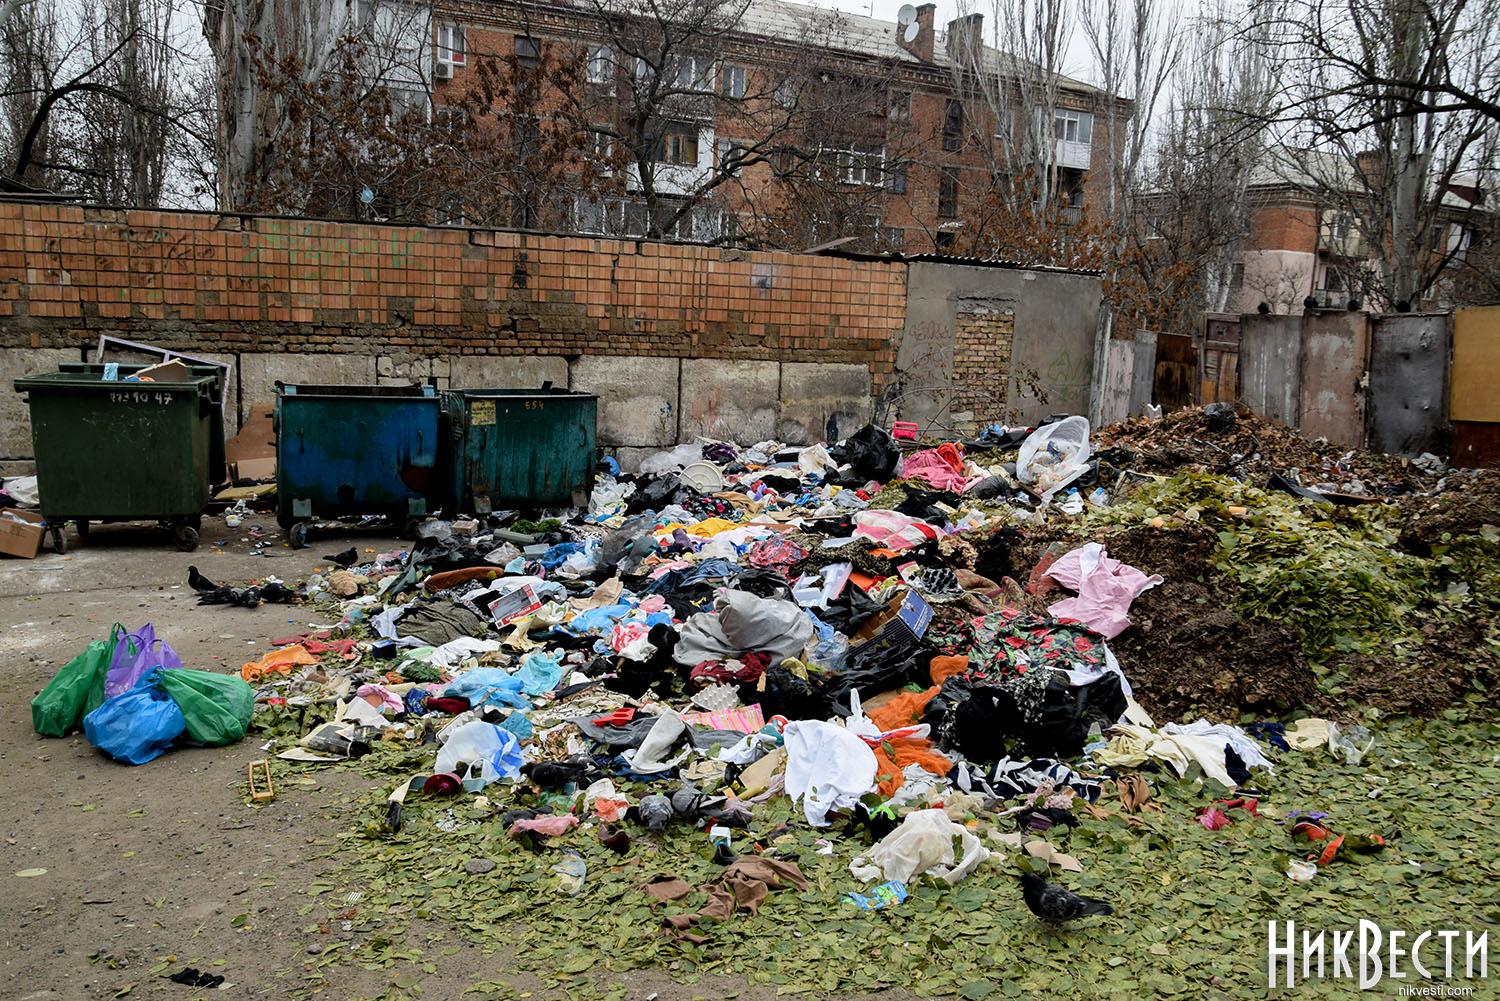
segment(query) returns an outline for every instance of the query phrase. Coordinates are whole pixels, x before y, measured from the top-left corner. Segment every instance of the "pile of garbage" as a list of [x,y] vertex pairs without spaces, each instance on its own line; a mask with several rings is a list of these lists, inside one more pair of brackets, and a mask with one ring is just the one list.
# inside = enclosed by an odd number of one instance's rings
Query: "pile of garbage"
[[[1054,845],[1083,814],[1146,810],[1153,781],[1213,780],[1199,822],[1211,828],[1257,809],[1238,789],[1268,782],[1279,750],[1318,750],[1357,764],[1374,743],[1368,731],[1305,714],[1320,699],[1339,705],[1320,677],[1361,630],[1380,640],[1407,636],[1413,615],[1441,606],[1452,619],[1500,605],[1498,532],[1479,533],[1468,563],[1397,552],[1404,508],[1385,501],[1343,507],[1289,487],[1358,496],[1431,493],[1438,477],[1388,458],[1330,452],[1245,413],[1198,410],[1093,436],[1084,417],[1058,418],[1035,428],[994,427],[966,442],[904,443],[872,425],[831,446],[695,442],[647,459],[633,475],[609,463],[584,512],[498,512],[483,520],[430,522],[409,550],[349,549],[277,599],[313,604],[326,625],[273,640],[274,650],[240,670],[259,707],[255,724],[286,768],[359,759],[400,778],[387,794],[380,830],[400,831],[409,797],[468,797],[468,807],[524,845],[581,846],[581,838],[625,854],[639,837],[705,829],[721,872],[701,909],[667,916],[669,934],[693,942],[704,918],[724,920],[782,886],[806,886],[800,865],[771,839],[742,837],[767,802],[786,796],[809,828],[860,833],[847,870],[862,886],[847,899],[862,910],[899,905],[921,875],[954,884],[1008,849],[1037,871],[1077,871],[1078,861]],[[559,890],[580,893],[587,869],[580,849],[553,868]],[[1196,706],[1259,719],[1253,728],[1209,720],[1156,723]],[[644,890],[660,901],[683,901],[694,888],[665,876]],[[225,589],[199,578],[192,583],[209,598]]]

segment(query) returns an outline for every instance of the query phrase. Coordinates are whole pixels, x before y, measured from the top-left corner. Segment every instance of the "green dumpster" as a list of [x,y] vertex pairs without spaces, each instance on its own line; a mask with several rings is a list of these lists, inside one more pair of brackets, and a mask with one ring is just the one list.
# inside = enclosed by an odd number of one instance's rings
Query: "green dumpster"
[[593,485],[596,445],[597,395],[544,387],[540,389],[481,389],[455,390],[444,394],[452,438],[452,489],[459,511],[484,515],[495,509],[526,507],[585,506]]
[[[224,480],[221,372],[193,365],[185,382],[104,381],[105,366],[82,364],[16,380],[15,389],[28,397],[41,509],[58,552],[66,551],[62,525],[71,519],[86,538],[90,521],[151,520],[171,524],[178,548],[189,552],[197,547],[199,525],[213,485]],[[118,365],[120,380],[148,366]]]

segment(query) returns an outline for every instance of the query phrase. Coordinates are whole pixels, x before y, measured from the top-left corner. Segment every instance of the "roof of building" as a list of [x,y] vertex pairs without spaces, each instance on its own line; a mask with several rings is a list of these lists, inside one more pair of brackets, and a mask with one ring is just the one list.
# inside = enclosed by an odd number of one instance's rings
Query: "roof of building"
[[[898,27],[896,22],[785,0],[749,0],[737,29],[749,35],[790,42],[812,38],[827,38],[830,45],[850,53],[917,67],[927,67],[950,72],[956,65],[948,52],[948,33],[939,26],[934,27],[933,59],[926,63],[897,43]],[[999,72],[1017,64],[1017,58],[985,43],[980,57],[990,72]],[[1098,88],[1078,79],[1059,74],[1059,82],[1070,91],[1102,94]],[[551,0],[561,5],[592,9],[587,0]]]

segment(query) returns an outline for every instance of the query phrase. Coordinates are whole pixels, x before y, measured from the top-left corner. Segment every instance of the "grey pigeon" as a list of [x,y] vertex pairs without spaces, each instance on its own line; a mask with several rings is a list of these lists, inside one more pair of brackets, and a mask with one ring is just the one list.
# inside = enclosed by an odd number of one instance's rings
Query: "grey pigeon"
[[660,833],[664,831],[674,815],[671,799],[659,793],[642,797],[635,809],[638,818],[648,830],[654,833]]
[[1089,915],[1111,915],[1114,908],[1108,903],[1082,896],[1047,882],[1038,875],[1028,872],[1021,875],[1024,899],[1029,909],[1042,920],[1050,924],[1058,924]]
[[675,791],[670,794],[670,802],[673,809],[677,814],[694,819],[704,804],[706,796],[695,788],[689,785]]

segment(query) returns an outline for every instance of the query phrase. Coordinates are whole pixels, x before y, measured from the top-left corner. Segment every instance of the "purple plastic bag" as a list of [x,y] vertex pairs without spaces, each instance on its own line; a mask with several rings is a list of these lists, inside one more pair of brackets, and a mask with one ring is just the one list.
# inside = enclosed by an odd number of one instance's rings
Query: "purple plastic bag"
[[180,659],[173,649],[155,636],[153,624],[148,623],[137,631],[121,637],[115,648],[105,683],[105,696],[107,701],[128,691],[150,670],[157,667],[172,669],[182,667]]

